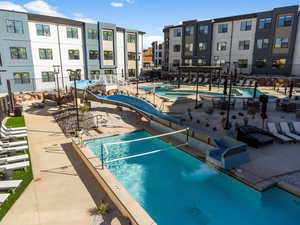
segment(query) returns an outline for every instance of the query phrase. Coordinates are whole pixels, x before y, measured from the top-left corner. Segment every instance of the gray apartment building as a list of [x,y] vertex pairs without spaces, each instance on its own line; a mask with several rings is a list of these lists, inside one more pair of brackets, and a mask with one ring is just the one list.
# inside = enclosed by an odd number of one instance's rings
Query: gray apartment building
[[300,75],[300,40],[299,5],[276,8],[270,11],[261,12],[201,21],[194,20],[184,21],[181,25],[173,26],[167,26],[163,29],[164,35],[164,69],[171,71],[175,71],[179,65],[225,65],[232,72],[236,66],[239,73],[244,74],[263,74],[286,75]]

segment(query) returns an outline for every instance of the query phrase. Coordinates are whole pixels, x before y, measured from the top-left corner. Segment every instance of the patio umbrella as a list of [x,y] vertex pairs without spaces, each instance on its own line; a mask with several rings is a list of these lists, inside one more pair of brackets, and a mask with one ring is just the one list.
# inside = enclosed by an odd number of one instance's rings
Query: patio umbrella
[[228,82],[227,77],[225,80],[223,94],[226,95],[227,95],[227,84]]
[[293,92],[294,82],[291,82],[290,87],[289,95],[289,99],[291,99],[293,94]]
[[255,85],[253,94],[253,98],[256,98],[256,94],[258,85],[257,81],[255,81]]

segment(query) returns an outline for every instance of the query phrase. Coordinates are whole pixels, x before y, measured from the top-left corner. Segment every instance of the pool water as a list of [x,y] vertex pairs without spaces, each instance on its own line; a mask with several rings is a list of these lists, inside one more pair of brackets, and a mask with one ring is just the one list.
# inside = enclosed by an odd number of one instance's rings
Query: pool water
[[[157,94],[164,97],[172,98],[176,98],[188,96],[197,94],[196,93],[196,91],[190,90],[173,90],[168,86],[159,86],[161,87],[156,87],[155,92]],[[232,90],[232,94],[234,98],[253,98],[254,89],[252,88],[233,88]],[[198,91],[199,95],[214,97],[224,97],[228,96],[221,93]],[[146,91],[153,91],[154,87],[155,86],[149,86],[145,87],[140,88]],[[261,91],[257,90],[256,95],[258,97],[263,94]],[[229,89],[227,89],[227,92],[229,92]]]
[[[156,222],[159,225],[280,225],[300,225],[300,199],[292,195],[277,188],[273,188],[263,193],[257,192],[240,182],[209,167],[204,163],[179,150],[165,142],[157,138],[144,141],[129,143],[118,145],[106,145],[107,151],[106,156],[106,160],[114,159],[160,149],[167,149],[164,151],[139,157],[113,162],[106,165],[113,175],[119,180],[132,196],[147,212]],[[86,142],[89,148],[100,158],[100,147],[101,143],[108,143],[152,136],[144,131],[131,132],[132,133],[94,140]]]

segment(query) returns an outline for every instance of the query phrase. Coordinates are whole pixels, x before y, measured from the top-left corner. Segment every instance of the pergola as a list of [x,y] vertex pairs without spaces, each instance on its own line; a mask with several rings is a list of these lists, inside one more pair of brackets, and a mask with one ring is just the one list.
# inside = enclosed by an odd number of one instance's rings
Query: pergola
[[[198,95],[199,79],[199,75],[202,73],[209,73],[210,75],[209,87],[209,91],[211,91],[212,85],[212,73],[214,72],[219,74],[219,79],[221,70],[223,70],[223,66],[180,66],[178,67],[179,75],[181,77],[183,76],[182,73],[183,72],[188,72],[188,76],[192,75],[190,73],[192,72],[197,73],[196,88],[196,98],[195,107],[197,107],[198,101]],[[180,78],[178,80],[178,89],[180,86]]]

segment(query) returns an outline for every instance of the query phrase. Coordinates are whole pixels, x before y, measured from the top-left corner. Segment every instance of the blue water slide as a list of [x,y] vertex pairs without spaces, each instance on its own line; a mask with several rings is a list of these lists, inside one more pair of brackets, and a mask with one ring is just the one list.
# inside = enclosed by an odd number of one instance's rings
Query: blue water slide
[[[181,125],[181,123],[177,120],[173,118],[158,111],[154,106],[147,102],[143,100],[136,97],[117,94],[109,96],[102,96],[94,94],[87,90],[87,94],[88,93],[93,96],[100,101],[103,101],[107,103],[126,106],[132,109],[134,109],[142,113],[172,122]],[[85,80],[81,80],[76,82],[77,89],[84,90],[89,86],[92,86],[97,84],[97,82],[93,81]]]

